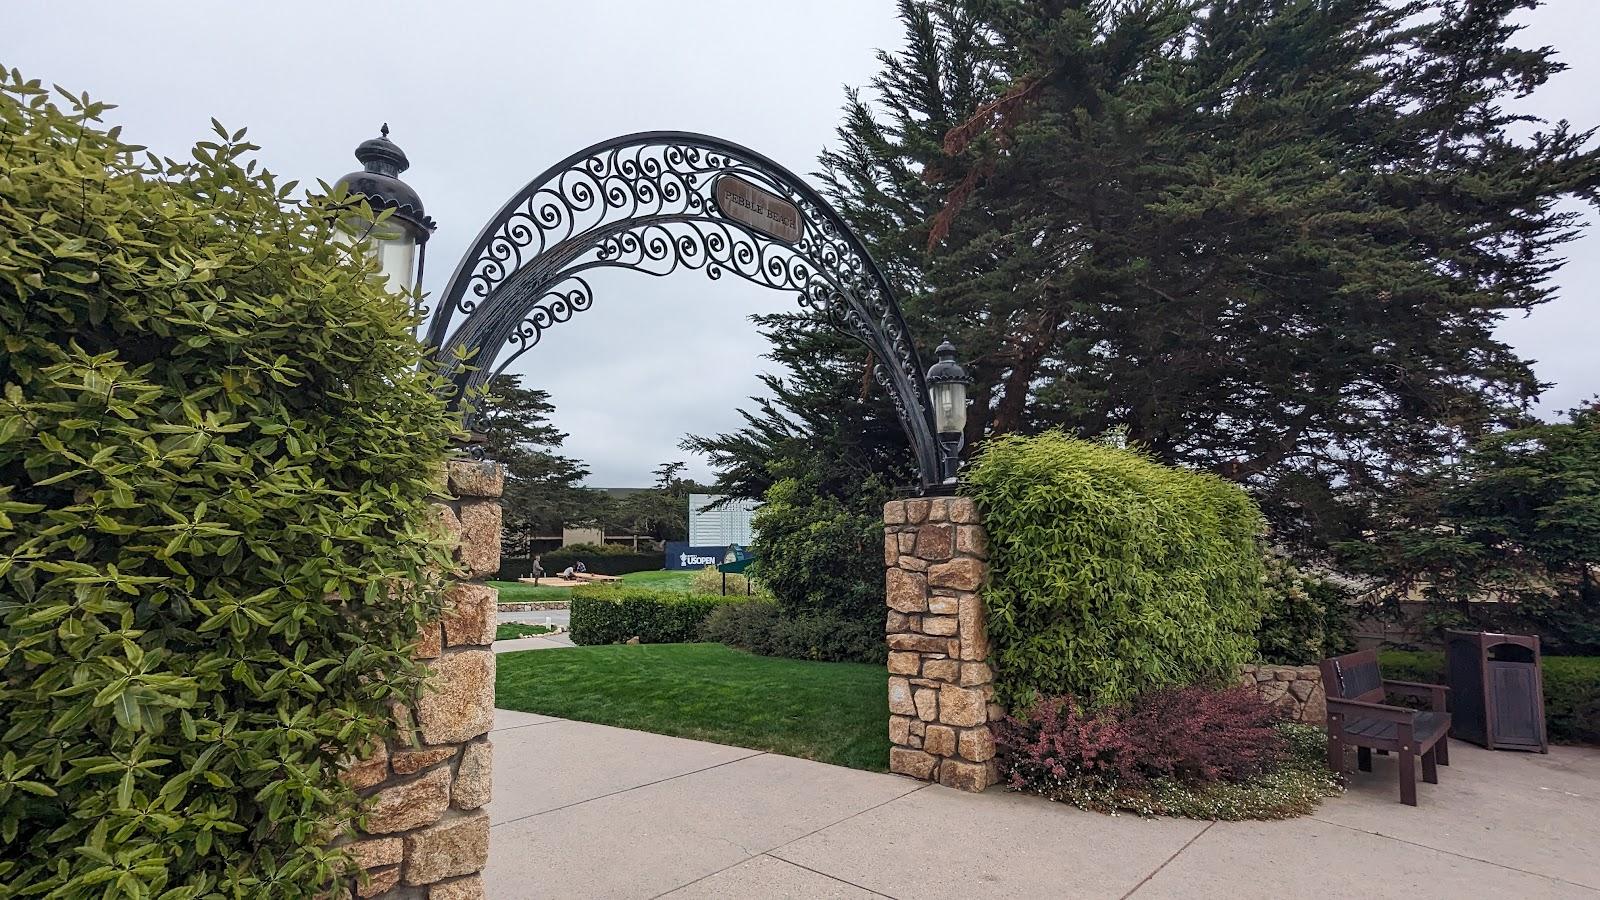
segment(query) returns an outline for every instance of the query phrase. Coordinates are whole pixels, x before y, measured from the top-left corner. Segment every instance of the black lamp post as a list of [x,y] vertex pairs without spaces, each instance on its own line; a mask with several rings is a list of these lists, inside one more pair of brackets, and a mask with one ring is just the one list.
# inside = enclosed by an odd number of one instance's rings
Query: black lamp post
[[380,137],[365,141],[356,148],[355,156],[364,166],[363,170],[351,173],[338,180],[351,196],[363,194],[374,215],[392,209],[394,213],[382,222],[367,218],[353,208],[342,222],[346,236],[352,240],[370,239],[369,249],[387,280],[389,289],[398,294],[409,294],[421,284],[426,242],[437,226],[426,214],[418,193],[398,177],[410,166],[406,154],[388,138],[389,127],[383,124]]
[[936,433],[940,444],[943,469],[941,486],[950,487],[956,483],[967,413],[967,388],[973,380],[956,360],[956,349],[949,341],[945,339],[936,351],[939,360],[931,366],[925,377],[933,412]]

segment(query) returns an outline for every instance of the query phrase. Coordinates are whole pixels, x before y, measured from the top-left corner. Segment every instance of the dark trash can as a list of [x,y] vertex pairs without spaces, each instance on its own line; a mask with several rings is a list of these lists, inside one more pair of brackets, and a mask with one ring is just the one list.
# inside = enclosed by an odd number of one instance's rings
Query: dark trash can
[[1451,689],[1453,736],[1492,749],[1513,749],[1548,752],[1540,663],[1539,637],[1481,632],[1446,631],[1447,680]]

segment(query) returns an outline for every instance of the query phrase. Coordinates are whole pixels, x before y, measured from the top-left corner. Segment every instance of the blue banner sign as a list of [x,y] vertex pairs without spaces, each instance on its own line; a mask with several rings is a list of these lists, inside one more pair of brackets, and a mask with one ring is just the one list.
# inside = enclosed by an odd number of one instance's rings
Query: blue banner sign
[[685,541],[669,541],[664,543],[665,561],[665,568],[669,570],[696,570],[711,566],[722,565],[729,550],[729,546],[691,546]]

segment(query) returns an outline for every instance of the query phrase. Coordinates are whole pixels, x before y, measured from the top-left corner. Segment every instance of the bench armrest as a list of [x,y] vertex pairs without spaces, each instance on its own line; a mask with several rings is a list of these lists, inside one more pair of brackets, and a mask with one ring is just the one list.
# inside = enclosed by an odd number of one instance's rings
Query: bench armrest
[[1334,698],[1326,698],[1326,705],[1329,713],[1407,724],[1413,724],[1417,711],[1403,707],[1353,700]]
[[1389,680],[1385,679],[1382,683],[1385,690],[1399,695],[1426,698],[1430,700],[1430,710],[1437,712],[1445,712],[1445,696],[1450,689],[1446,686],[1441,685]]

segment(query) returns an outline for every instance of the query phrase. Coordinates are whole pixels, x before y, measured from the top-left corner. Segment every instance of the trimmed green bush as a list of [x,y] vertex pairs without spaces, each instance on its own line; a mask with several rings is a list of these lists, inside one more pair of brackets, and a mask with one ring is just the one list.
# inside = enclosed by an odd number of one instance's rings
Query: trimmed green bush
[[1048,432],[1035,437],[1005,436],[988,441],[966,477],[981,507],[991,546],[991,582],[984,591],[1000,701],[1014,709],[1026,708],[1037,696],[1075,695],[1097,706],[1121,704],[1151,689],[1205,682],[1227,684],[1256,652],[1254,636],[1262,613],[1261,515],[1253,502],[1235,485],[1209,475],[1163,466],[1140,454]]
[[[1541,665],[1548,738],[1554,743],[1600,743],[1600,656],[1544,656]],[[1445,659],[1441,651],[1380,651],[1380,666],[1386,679],[1441,684],[1446,682]]]
[[0,512],[0,897],[296,898],[320,895],[344,862],[323,846],[355,814],[355,796],[336,777],[341,756],[395,730],[388,703],[415,691],[424,673],[407,646],[440,608],[431,579],[447,562],[431,537],[429,500],[456,424],[421,373],[409,301],[389,295],[369,264],[335,237],[335,214],[324,200],[290,201],[294,189],[247,162],[243,131],[195,146],[192,163],[142,163],[143,153],[94,126],[104,106],[75,99],[64,113],[13,72],[0,95]]
[[725,586],[727,595],[754,596],[755,588],[746,575],[738,573],[722,573],[716,567],[708,565],[693,573],[691,593],[723,595]]
[[697,641],[707,617],[721,605],[747,602],[745,597],[690,594],[684,592],[613,584],[580,586],[573,589],[570,607],[570,634],[574,644],[587,645],[623,643],[637,636],[642,643],[680,643]]
[[863,623],[881,623],[884,614],[882,550],[883,532],[881,501],[873,504],[874,512],[868,514],[830,495],[815,493],[808,485],[796,479],[782,479],[765,493],[763,503],[752,521],[756,537],[751,549],[757,558],[751,573],[791,615],[832,612]]
[[791,613],[769,600],[756,599],[749,602],[719,606],[708,617],[701,631],[701,640],[720,643],[760,655],[822,661],[845,661],[883,663],[887,657],[887,649],[880,624],[875,621],[866,625],[835,612]]

